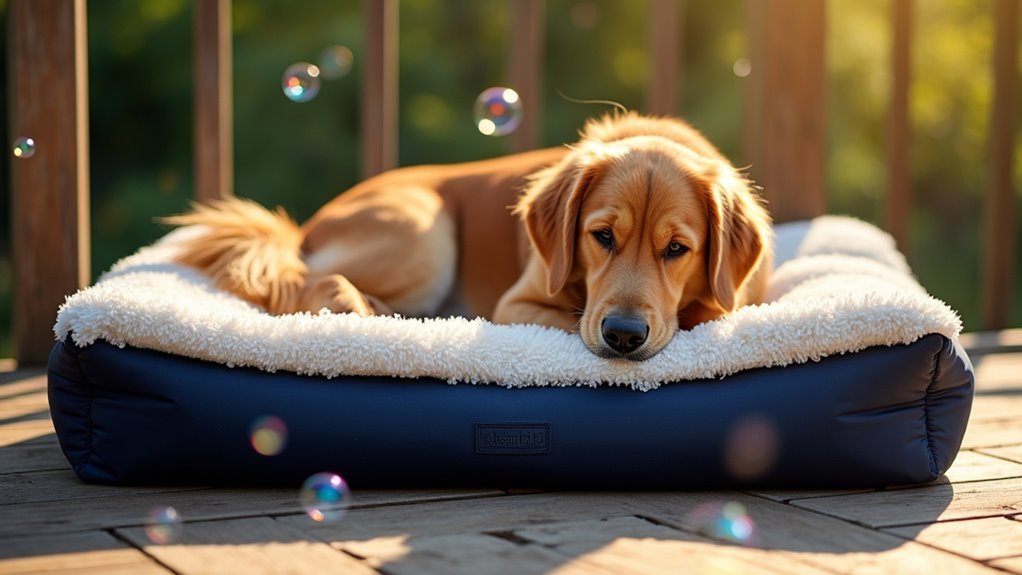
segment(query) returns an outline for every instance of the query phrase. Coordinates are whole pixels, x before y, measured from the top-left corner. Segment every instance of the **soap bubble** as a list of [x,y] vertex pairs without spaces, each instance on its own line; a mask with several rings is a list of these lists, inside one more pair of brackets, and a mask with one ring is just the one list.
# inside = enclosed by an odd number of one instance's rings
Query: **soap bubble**
[[750,60],[743,58],[739,58],[734,63],[732,68],[734,75],[740,78],[744,78],[750,75],[752,71],[752,66]]
[[350,504],[350,493],[347,485],[341,476],[328,472],[320,472],[307,478],[300,489],[299,498],[301,505],[310,518],[317,522],[331,522],[339,520]]
[[13,155],[17,158],[27,159],[33,156],[36,151],[36,145],[34,139],[27,137],[19,137],[14,141],[12,151]]
[[334,45],[323,49],[319,54],[318,63],[322,78],[329,80],[334,80],[343,77],[349,73],[353,64],[353,54],[351,50],[344,46]]
[[733,477],[745,480],[752,480],[762,477],[771,470],[776,461],[779,449],[779,434],[775,425],[761,415],[751,415],[738,420],[726,436],[724,459],[726,467]]
[[264,416],[255,420],[250,429],[251,443],[255,451],[265,456],[273,456],[278,454],[285,448],[287,437],[287,426],[280,418],[273,416]]
[[518,94],[512,89],[504,87],[493,87],[482,92],[475,101],[474,112],[476,126],[482,134],[490,136],[501,136],[506,135],[514,131],[520,123],[522,118],[522,105]]
[[743,544],[751,543],[755,536],[755,524],[741,503],[733,501],[724,502],[716,501],[702,504],[696,507],[689,516],[689,521],[700,533],[715,538]]
[[310,101],[318,94],[320,87],[320,69],[315,65],[303,62],[290,65],[285,71],[282,78],[282,87],[285,95],[292,101],[302,103]]
[[157,544],[165,544],[170,543],[179,538],[183,529],[181,518],[177,511],[172,506],[159,506],[151,509],[147,516],[145,528],[145,532],[150,541]]

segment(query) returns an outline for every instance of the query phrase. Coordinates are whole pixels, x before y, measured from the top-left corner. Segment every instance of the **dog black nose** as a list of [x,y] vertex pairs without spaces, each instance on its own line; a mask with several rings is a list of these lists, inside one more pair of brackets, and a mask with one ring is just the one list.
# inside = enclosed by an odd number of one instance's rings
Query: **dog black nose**
[[608,316],[602,321],[601,326],[603,339],[612,349],[622,354],[627,354],[641,347],[647,339],[649,328],[645,321],[635,318],[616,316]]

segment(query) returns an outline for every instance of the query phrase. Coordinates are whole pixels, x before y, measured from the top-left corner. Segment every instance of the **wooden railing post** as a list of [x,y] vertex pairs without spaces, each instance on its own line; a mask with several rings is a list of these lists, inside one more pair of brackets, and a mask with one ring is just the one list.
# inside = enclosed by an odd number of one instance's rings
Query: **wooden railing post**
[[679,95],[679,82],[681,77],[682,45],[679,30],[682,20],[683,0],[649,0],[648,5],[649,52],[650,72],[648,81],[647,106],[648,113],[659,115],[673,115],[678,113],[680,100]]
[[13,339],[15,359],[22,365],[45,363],[55,340],[52,329],[57,311],[64,298],[89,283],[89,183],[86,14],[86,0],[11,0],[8,8],[9,122],[12,138],[31,137],[37,146],[33,157],[11,158],[10,141],[6,147],[11,171],[13,280]]
[[523,108],[521,125],[510,136],[512,150],[519,151],[534,149],[539,146],[542,138],[540,127],[543,110],[542,79],[542,66],[544,47],[545,19],[544,14],[546,0],[511,0],[511,34],[508,65],[509,87],[515,90],[519,95]]
[[909,226],[911,201],[910,142],[909,90],[911,79],[910,55],[912,24],[912,0],[892,0],[892,60],[891,64],[892,78],[892,91],[888,119],[887,161],[886,226],[903,253],[909,253]]
[[995,35],[993,61],[994,85],[994,98],[991,112],[988,174],[989,188],[986,202],[983,270],[982,275],[982,321],[984,329],[999,329],[1007,326],[1011,310],[1012,290],[1012,276],[1015,270],[1015,210],[1016,202],[1012,181],[1017,97],[1018,51],[1018,0],[996,0],[994,6]]
[[810,218],[823,213],[825,206],[824,178],[826,134],[825,125],[825,99],[824,54],[825,2],[818,0],[746,0],[746,7],[749,54],[752,70],[747,82],[745,125],[745,163],[751,165],[750,174],[757,184],[763,187],[768,206],[776,221]]
[[214,199],[230,197],[233,193],[232,39],[230,0],[195,0],[194,36],[195,120],[194,141],[195,199],[206,202]]
[[364,65],[362,69],[362,117],[361,130],[362,176],[368,177],[397,166],[398,70],[398,38],[399,8],[397,0],[362,0],[364,46]]

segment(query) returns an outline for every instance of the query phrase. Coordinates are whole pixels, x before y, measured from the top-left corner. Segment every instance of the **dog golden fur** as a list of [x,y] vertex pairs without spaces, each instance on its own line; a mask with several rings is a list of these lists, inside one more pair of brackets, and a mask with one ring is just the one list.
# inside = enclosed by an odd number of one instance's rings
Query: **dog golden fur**
[[470,313],[501,323],[531,323],[579,332],[586,346],[599,356],[645,360],[660,351],[678,331],[721,316],[762,297],[772,256],[770,218],[746,180],[706,139],[683,121],[626,113],[589,121],[578,144],[471,163],[398,169],[368,179],[332,200],[300,227],[279,209],[274,213],[244,199],[223,200],[165,220],[173,225],[203,225],[207,230],[184,244],[177,261],[203,270],[219,286],[275,314],[321,310],[372,314],[434,315],[455,299]]

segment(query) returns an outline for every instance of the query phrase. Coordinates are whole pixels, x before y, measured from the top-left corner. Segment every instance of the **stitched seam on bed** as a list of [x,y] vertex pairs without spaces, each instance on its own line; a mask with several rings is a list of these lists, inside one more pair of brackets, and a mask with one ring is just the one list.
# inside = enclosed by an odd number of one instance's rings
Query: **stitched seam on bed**
[[936,459],[936,455],[934,449],[934,442],[932,438],[932,430],[930,408],[930,395],[939,377],[942,352],[947,344],[947,340],[942,338],[944,340],[934,356],[930,379],[924,394],[924,417],[927,447],[928,458],[931,474],[936,477],[939,473],[939,468]]
[[93,450],[94,428],[93,408],[95,399],[95,386],[90,383],[89,388],[88,413],[87,420],[87,427],[88,431],[87,438],[87,446],[83,465],[88,465],[91,460],[91,455]]
[[[88,392],[87,411],[85,420],[86,426],[86,435],[84,445],[84,454],[77,465],[83,468],[87,468],[91,459],[93,444],[94,431],[93,406],[95,399],[95,386],[89,381],[81,362],[81,350],[75,352],[76,367],[81,376],[81,383],[87,386]],[[70,345],[78,346],[72,341],[70,333],[66,341],[70,341]]]

